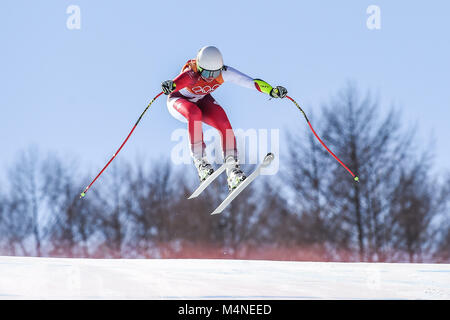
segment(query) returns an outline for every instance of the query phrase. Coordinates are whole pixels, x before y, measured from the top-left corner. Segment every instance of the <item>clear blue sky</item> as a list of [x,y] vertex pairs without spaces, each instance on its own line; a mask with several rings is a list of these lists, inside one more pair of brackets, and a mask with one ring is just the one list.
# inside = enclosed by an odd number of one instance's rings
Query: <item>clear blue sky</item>
[[[53,0],[39,1],[1,0],[0,5],[0,130],[1,144],[0,171],[12,163],[18,151],[34,143],[42,149],[76,157],[93,173],[102,167],[121,143],[151,98],[159,92],[161,81],[174,77],[187,59],[193,58],[200,47],[211,44],[220,47],[226,63],[256,78],[261,78],[275,85],[283,85],[289,90],[289,94],[303,104],[305,111],[310,113],[343,88],[348,80],[354,80],[362,90],[369,89],[380,95],[385,106],[393,104],[403,111],[405,125],[419,123],[421,142],[434,141],[437,167],[449,169],[450,105],[450,23],[449,19],[450,1],[333,1],[160,1]],[[306,125],[298,110],[287,101],[271,100],[258,92],[227,84],[213,94],[226,110],[233,126],[237,128],[278,128],[284,130]],[[138,154],[151,159],[168,156],[174,144],[170,139],[172,131],[185,125],[169,116],[164,98],[155,102],[119,156],[131,160]],[[367,7],[373,3],[381,8],[381,30],[370,30],[366,27]],[[69,30],[66,26],[68,5],[78,5],[81,10],[81,30]]]

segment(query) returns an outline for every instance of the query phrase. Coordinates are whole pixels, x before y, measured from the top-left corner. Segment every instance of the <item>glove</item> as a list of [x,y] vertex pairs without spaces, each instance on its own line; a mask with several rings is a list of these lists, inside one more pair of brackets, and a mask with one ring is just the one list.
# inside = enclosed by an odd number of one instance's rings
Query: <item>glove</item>
[[161,85],[163,93],[166,95],[168,95],[174,91],[176,87],[175,83],[171,80],[165,80],[167,81],[163,81]]
[[277,86],[277,87],[271,89],[270,94],[271,97],[274,98],[282,98],[286,97],[287,93],[287,89],[281,86]]

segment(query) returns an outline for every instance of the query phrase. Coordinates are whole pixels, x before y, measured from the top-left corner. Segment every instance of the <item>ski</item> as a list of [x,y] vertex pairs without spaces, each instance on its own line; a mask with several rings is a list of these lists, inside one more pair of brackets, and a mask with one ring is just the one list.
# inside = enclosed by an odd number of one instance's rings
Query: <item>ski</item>
[[231,192],[228,195],[223,201],[210,215],[219,214],[231,203],[231,201],[239,194],[254,180],[260,175],[261,169],[266,167],[270,165],[274,158],[274,153],[268,153],[264,158],[263,162],[259,164],[257,168],[244,180]]
[[201,183],[198,187],[191,195],[188,199],[192,199],[198,197],[217,177],[227,169],[227,163],[224,163],[216,170]]

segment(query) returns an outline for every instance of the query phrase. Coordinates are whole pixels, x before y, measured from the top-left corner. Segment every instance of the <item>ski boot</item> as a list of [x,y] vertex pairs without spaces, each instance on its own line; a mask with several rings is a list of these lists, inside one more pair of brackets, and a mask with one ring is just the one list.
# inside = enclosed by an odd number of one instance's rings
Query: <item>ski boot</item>
[[231,167],[227,168],[226,172],[227,174],[227,180],[228,188],[230,192],[234,190],[240,183],[246,179],[245,175],[240,168],[237,158],[236,158],[232,156],[228,156],[225,160],[225,162],[231,164]]
[[201,158],[193,158],[194,164],[198,172],[198,177],[199,175],[200,182],[203,182],[207,177],[211,175],[214,171],[213,167],[207,161],[205,157]]

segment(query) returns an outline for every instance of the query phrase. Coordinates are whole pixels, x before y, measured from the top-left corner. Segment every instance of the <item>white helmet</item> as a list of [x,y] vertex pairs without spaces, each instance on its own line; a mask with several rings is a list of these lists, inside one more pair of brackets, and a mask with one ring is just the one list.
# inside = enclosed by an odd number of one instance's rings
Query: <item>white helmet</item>
[[196,58],[197,64],[200,68],[208,70],[218,70],[222,68],[223,66],[223,58],[221,52],[214,46],[206,46],[202,48],[201,48],[198,53]]

